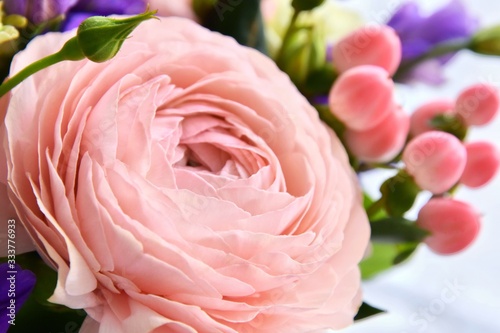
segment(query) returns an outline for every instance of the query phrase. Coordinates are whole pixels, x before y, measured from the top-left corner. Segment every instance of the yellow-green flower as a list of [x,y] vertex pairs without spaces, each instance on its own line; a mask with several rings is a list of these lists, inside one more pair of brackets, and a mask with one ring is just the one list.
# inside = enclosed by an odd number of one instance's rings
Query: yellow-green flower
[[[324,4],[310,11],[301,13],[298,19],[298,26],[312,26],[324,36],[324,41],[325,45],[333,42],[359,27],[363,24],[362,18],[355,12],[339,4],[332,1],[326,1]],[[262,9],[266,31],[266,37],[269,50],[271,56],[275,56],[281,45],[282,39],[287,29],[289,23],[293,14],[293,10],[291,6],[291,0],[262,0]]]
[[15,40],[20,36],[19,32],[17,28],[24,28],[27,24],[27,19],[19,15],[5,15],[3,8],[3,1],[0,1],[0,44],[11,41]]

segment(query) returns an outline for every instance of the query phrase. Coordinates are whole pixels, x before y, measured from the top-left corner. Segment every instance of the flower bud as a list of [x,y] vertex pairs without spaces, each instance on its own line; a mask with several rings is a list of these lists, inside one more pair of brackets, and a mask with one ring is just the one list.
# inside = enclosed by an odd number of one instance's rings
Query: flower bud
[[404,145],[409,131],[409,116],[398,106],[394,105],[393,109],[382,122],[372,128],[365,131],[356,131],[349,129],[345,130],[344,137],[345,141],[349,149],[359,160],[367,162],[387,162],[391,160],[400,152]]
[[301,29],[296,31],[284,48],[283,57],[279,64],[282,69],[287,73],[295,84],[300,85],[305,81],[309,73],[321,67],[325,64],[326,54],[326,46],[324,43],[324,39],[319,30],[320,29]]
[[292,0],[292,6],[295,10],[299,12],[302,11],[306,11],[311,10],[321,5],[326,1],[324,0]]
[[13,15],[9,15],[2,18],[2,24],[7,25],[13,26],[13,27],[21,29],[26,27],[28,24],[28,20],[24,17],[20,15],[12,14]]
[[433,252],[440,254],[454,254],[464,249],[471,244],[478,234],[480,227],[480,219],[479,215],[473,207],[467,203],[450,198],[433,198],[428,203],[423,206],[418,215],[417,224],[420,228],[430,231],[432,234],[423,240]]
[[382,67],[391,75],[395,73],[400,63],[402,54],[401,47],[401,41],[393,29],[387,26],[367,26],[356,30],[338,42],[333,48],[333,63],[341,73],[351,68],[362,65],[372,65]]
[[480,187],[486,184],[495,176],[500,164],[500,154],[497,148],[492,143],[480,141],[465,144],[465,148],[467,153],[467,160],[465,168],[461,178],[460,182],[469,187],[474,188]]
[[0,44],[17,39],[19,36],[19,31],[14,27],[10,25],[1,25],[0,23]]
[[438,115],[451,114],[455,105],[454,101],[448,100],[443,99],[430,102],[423,105],[416,109],[412,114],[410,120],[410,132],[412,136],[416,136],[425,132],[436,130],[436,128],[431,125],[433,118]]
[[[301,12],[297,19],[297,29],[310,28],[319,29],[324,37],[322,43],[326,45],[338,40],[363,24],[363,20],[359,12],[342,5],[335,1],[325,1],[322,5],[310,11],[305,12]],[[262,14],[265,30],[265,36],[270,56],[275,59],[281,46],[292,17],[294,11],[289,0],[261,0],[260,7]],[[165,2],[165,0],[156,0],[156,2]],[[213,0],[195,0],[204,2]],[[162,14],[161,7],[159,13]]]
[[469,47],[469,49],[477,53],[488,55],[500,55],[500,25],[495,26],[491,27],[478,31],[472,38]]
[[474,125],[478,126],[490,123],[497,113],[500,105],[500,99],[496,88],[487,84],[475,84],[461,92],[457,99],[455,109],[457,116],[461,118],[465,124],[469,126]]
[[390,113],[393,108],[393,93],[394,83],[390,78],[386,70],[380,67],[369,65],[363,65],[351,69],[341,74],[331,89],[329,95],[329,106],[332,113],[348,128],[359,131],[365,131],[376,126]]
[[454,136],[445,132],[431,131],[419,135],[411,140],[406,147],[403,153],[402,159],[406,166],[407,172],[412,176],[419,187],[435,194],[443,193],[448,190],[459,181],[465,167],[466,161],[466,150],[462,143]]
[[77,33],[78,42],[83,53],[90,60],[96,62],[104,62],[114,57],[121,47],[121,46],[131,32],[143,21],[153,18],[155,13],[154,11],[147,11],[147,12],[134,16],[123,19],[115,19],[101,16],[91,17],[82,22],[79,27]]

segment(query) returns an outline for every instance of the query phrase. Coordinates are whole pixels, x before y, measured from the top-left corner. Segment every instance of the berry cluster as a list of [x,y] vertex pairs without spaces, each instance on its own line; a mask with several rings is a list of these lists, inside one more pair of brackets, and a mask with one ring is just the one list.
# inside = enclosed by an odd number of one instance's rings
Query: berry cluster
[[469,127],[487,125],[497,114],[500,104],[500,98],[497,89],[487,84],[475,84],[462,91],[455,100],[435,100],[422,105],[409,116],[396,101],[393,77],[401,61],[401,43],[391,27],[376,27],[366,27],[356,30],[337,43],[332,49],[332,62],[339,75],[330,91],[328,103],[331,113],[344,126],[341,135],[358,171],[379,167],[392,167],[398,171],[396,175],[385,182],[381,188],[382,198],[367,210],[376,228],[377,221],[373,217],[383,209],[384,216],[401,218],[413,205],[418,194],[422,191],[429,191],[434,195],[422,208],[414,225],[430,233],[421,238],[435,253],[448,254],[460,251],[473,241],[479,230],[479,214],[469,204],[452,198],[453,191],[461,184],[473,188],[481,187],[493,178],[500,166],[500,155],[498,149],[487,141],[465,142]]

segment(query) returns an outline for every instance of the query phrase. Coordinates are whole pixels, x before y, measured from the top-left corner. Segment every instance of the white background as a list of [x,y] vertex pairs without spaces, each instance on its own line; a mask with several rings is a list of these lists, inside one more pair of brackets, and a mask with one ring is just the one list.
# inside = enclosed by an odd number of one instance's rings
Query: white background
[[[389,313],[359,322],[352,327],[342,331],[342,333],[486,333],[500,333],[500,175],[487,186],[476,190],[461,189],[456,196],[473,204],[483,214],[482,229],[476,242],[464,252],[451,256],[438,256],[429,251],[425,246],[421,246],[414,257],[407,263],[364,283],[365,300],[375,306],[386,309]],[[411,112],[417,106],[436,97],[456,97],[460,90],[475,82],[489,82],[500,88],[500,58],[476,55],[464,50],[448,64],[445,71],[447,82],[439,87],[416,85],[401,91],[401,101],[407,112]],[[352,6],[361,10],[367,21],[382,23],[401,1],[384,0],[352,0],[346,2],[348,6]],[[479,18],[482,27],[500,23],[500,0],[462,0],[469,10]],[[500,115],[491,125],[470,131],[469,140],[485,139],[495,142],[500,148]],[[430,11],[448,2],[437,0],[431,1],[421,0],[416,2],[422,5],[425,11]],[[455,284],[460,288],[449,286]]]

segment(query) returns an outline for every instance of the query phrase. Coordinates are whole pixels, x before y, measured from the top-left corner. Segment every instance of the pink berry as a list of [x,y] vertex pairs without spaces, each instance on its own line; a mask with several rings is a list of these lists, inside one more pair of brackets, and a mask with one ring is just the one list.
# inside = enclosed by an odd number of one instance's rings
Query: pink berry
[[478,234],[480,227],[480,216],[472,206],[467,203],[450,198],[433,198],[428,203],[423,206],[418,215],[417,224],[418,226],[431,232],[431,235],[427,237],[424,241],[433,252],[440,254],[454,254],[464,249],[471,244]]
[[380,67],[368,65],[353,68],[340,75],[330,91],[329,98],[329,106],[332,113],[349,128],[360,131],[367,130],[377,125],[391,112],[393,105],[393,92],[394,84],[385,70]]
[[333,62],[335,66],[340,72],[344,72],[354,67],[362,65],[375,65],[383,68],[392,76],[397,69],[401,61],[402,53],[401,41],[394,30],[390,27],[386,26],[366,26],[356,30],[338,42],[333,49]]
[[445,132],[431,131],[419,135],[412,139],[408,144],[403,153],[402,159],[406,165],[407,172],[412,176],[419,187],[435,194],[443,193],[449,189],[459,181],[465,167],[466,161],[466,150],[462,143],[454,136]]
[[467,155],[467,162],[464,171],[460,180],[466,186],[473,188],[481,187],[487,183],[495,176],[500,164],[500,154],[497,148],[492,143],[480,141],[465,144]]
[[500,104],[500,100],[498,92],[496,88],[490,85],[484,84],[476,84],[468,88],[461,92],[456,101],[455,113],[463,120],[465,124],[469,126],[473,125],[477,126],[484,125],[492,121],[498,111]]
[[435,116],[443,114],[452,114],[454,107],[454,101],[443,99],[430,102],[423,105],[416,109],[411,116],[410,125],[410,132],[412,136],[416,136],[422,133],[429,131],[436,130],[429,124]]
[[349,129],[343,134],[348,147],[353,154],[362,161],[369,162],[387,162],[394,158],[402,149],[405,143],[409,129],[409,116],[398,106],[394,105],[393,111],[380,123],[374,127],[365,131],[356,131]]

